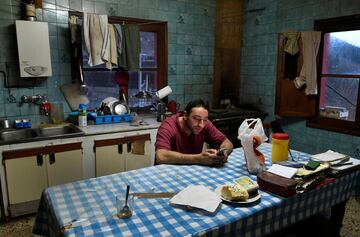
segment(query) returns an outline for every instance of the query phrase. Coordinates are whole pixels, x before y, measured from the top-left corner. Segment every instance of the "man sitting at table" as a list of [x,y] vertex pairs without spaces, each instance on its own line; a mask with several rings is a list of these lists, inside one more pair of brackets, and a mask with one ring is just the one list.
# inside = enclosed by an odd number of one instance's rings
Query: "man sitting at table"
[[[195,164],[213,166],[218,165],[222,165],[227,162],[227,158],[233,149],[233,145],[230,140],[213,125],[208,119],[208,109],[204,102],[200,99],[189,102],[183,113],[179,113],[164,120],[158,130],[155,146],[156,154],[156,164]],[[219,147],[219,150],[213,149],[203,149],[204,142],[208,143],[215,147]]]

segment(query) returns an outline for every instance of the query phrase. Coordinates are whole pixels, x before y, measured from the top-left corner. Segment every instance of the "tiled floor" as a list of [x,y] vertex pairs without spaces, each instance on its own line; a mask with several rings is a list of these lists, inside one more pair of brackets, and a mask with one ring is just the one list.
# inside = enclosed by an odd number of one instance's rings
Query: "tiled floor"
[[[18,218],[13,219],[13,220],[2,223],[0,223],[0,237],[14,237],[37,236],[32,234],[31,233],[32,227],[35,219],[33,215],[29,216]],[[353,198],[348,201],[346,208],[346,211],[343,223],[343,227],[341,230],[341,237],[355,237],[360,236],[360,200],[356,200]]]

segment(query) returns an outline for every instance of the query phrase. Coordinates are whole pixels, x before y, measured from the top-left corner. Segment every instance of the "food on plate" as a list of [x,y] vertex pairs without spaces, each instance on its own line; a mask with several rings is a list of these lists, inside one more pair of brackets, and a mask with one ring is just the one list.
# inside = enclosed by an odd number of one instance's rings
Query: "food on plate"
[[227,200],[234,201],[246,201],[249,197],[249,195],[245,188],[240,185],[234,184],[225,184],[227,185],[222,185],[220,189],[221,196]]
[[244,187],[249,194],[249,196],[253,196],[258,194],[258,191],[259,187],[257,183],[252,180],[252,179],[247,176],[242,176],[234,180],[234,181],[236,184],[241,186]]

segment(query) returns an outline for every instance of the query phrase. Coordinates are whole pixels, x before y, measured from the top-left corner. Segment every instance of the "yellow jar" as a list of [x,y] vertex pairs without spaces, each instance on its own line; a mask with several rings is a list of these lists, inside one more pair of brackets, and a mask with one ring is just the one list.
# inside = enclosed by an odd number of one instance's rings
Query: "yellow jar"
[[276,163],[276,162],[288,160],[288,152],[289,146],[288,148],[289,139],[289,135],[286,133],[273,133],[272,136],[272,163]]

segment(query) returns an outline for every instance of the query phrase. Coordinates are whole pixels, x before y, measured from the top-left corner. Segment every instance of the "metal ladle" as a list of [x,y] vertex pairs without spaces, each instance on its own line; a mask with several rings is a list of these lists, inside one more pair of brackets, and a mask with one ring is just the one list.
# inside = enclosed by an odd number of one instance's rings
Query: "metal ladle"
[[78,61],[79,70],[80,82],[79,91],[83,94],[85,95],[86,93],[87,95],[88,89],[87,85],[86,85],[84,80],[82,66],[81,67],[81,63],[82,62]]
[[127,185],[125,200],[125,204],[124,206],[117,215],[120,218],[128,218],[132,216],[132,212],[128,204],[128,199],[129,195],[130,185]]

